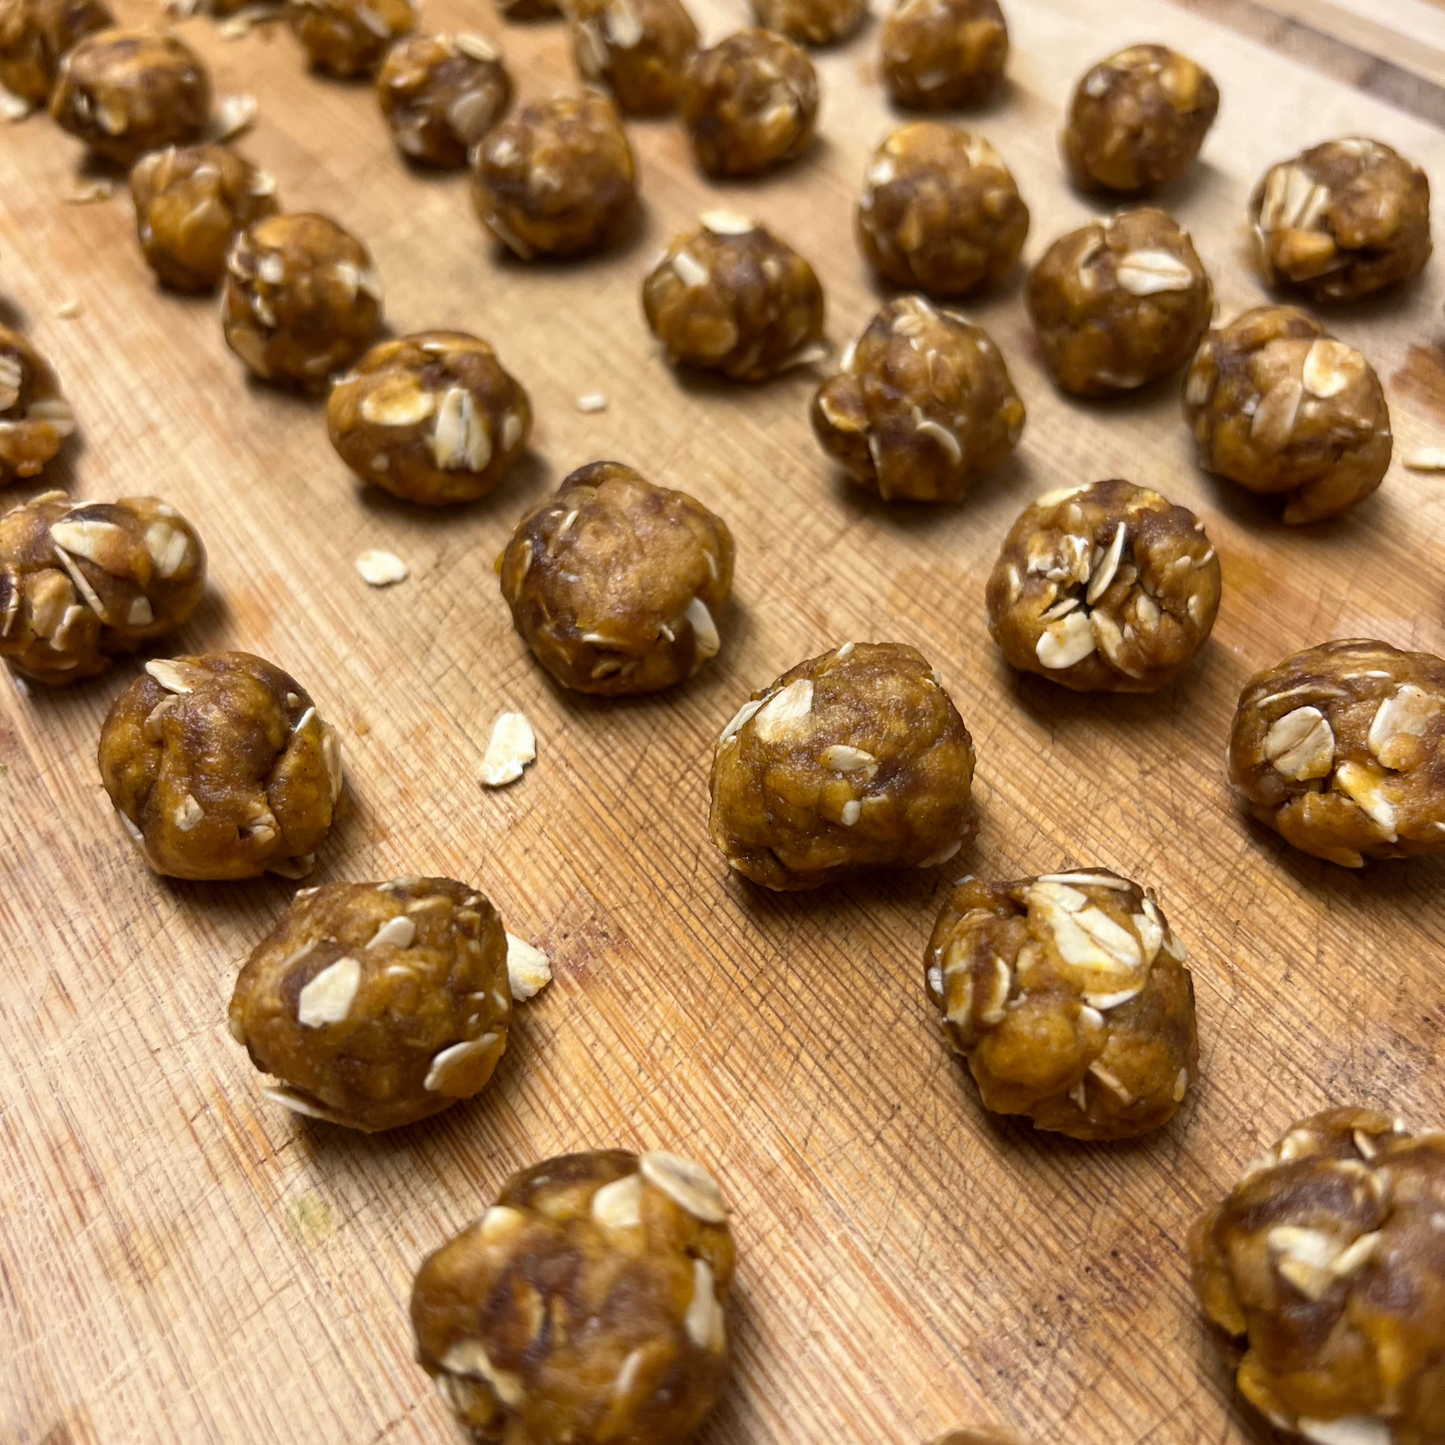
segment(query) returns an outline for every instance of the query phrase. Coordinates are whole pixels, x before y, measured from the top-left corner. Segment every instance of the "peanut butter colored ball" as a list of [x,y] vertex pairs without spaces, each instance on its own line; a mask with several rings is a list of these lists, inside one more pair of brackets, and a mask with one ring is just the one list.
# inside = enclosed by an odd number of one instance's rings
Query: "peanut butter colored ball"
[[698,28],[682,0],[572,0],[570,19],[574,56],[584,81],[605,86],[611,93],[619,110],[626,115],[661,115],[673,110],[684,68],[699,39]]
[[73,411],[60,392],[58,377],[48,362],[22,334],[0,324],[0,487],[39,474],[77,428]]
[[390,126],[398,148],[412,161],[443,168],[458,169],[466,165],[471,151],[506,111],[514,88],[498,47],[484,35],[463,31],[455,35],[413,36],[393,44],[377,73],[376,86],[381,111]]
[[867,0],[752,0],[753,12],[759,25],[781,33],[798,42],[816,46],[833,45],[849,38],[861,25],[867,13]]
[[922,110],[945,110],[980,104],[992,96],[1002,77],[1009,49],[1008,29],[997,0],[900,0],[885,22],[881,44],[882,73],[889,94],[897,105]]
[[62,57],[86,36],[114,26],[114,18],[103,0],[0,0],[0,86],[35,106],[44,105],[50,97]]
[[285,12],[288,22],[307,54],[313,69],[343,79],[373,73],[393,43],[414,31],[417,17],[412,0],[286,0]]

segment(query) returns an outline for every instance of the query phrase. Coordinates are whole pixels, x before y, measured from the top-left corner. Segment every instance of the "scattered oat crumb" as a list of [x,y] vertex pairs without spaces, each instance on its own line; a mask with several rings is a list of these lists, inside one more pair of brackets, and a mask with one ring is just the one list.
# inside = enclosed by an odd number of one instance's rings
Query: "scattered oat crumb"
[[536,736],[526,717],[522,713],[508,712],[498,716],[480,770],[480,780],[484,786],[495,788],[511,783],[521,777],[525,766],[536,759]]
[[16,693],[22,698],[28,698],[30,695],[30,688],[27,682],[22,678],[18,676],[12,676],[12,679]]
[[238,136],[253,124],[258,112],[258,103],[254,94],[242,93],[222,97],[216,105],[212,129],[212,139],[222,142]]
[[576,408],[583,413],[593,413],[600,412],[606,409],[609,403],[609,399],[605,393],[597,392],[579,395],[576,399]]
[[83,205],[109,200],[114,192],[114,184],[109,178],[98,178],[77,183],[76,187],[62,198],[66,204]]
[[58,319],[68,320],[80,316],[83,308],[79,300],[72,298],[59,303],[54,309],[54,316]]
[[356,569],[366,583],[374,587],[385,587],[405,580],[410,573],[406,563],[394,553],[383,550],[370,549],[363,552],[358,556],[355,563]]
[[1404,459],[1403,465],[1409,470],[1421,472],[1445,472],[1445,448],[1421,448]]
[[507,965],[511,991],[514,999],[524,1001],[532,998],[550,983],[553,977],[550,962],[545,952],[511,933],[507,933]]
[[17,122],[25,118],[31,111],[31,103],[24,98],[0,86],[0,119],[11,122]]
[[223,21],[218,27],[219,32],[226,40],[238,40],[245,37],[254,26],[280,18],[283,10],[280,6],[269,4],[256,4],[245,7]]

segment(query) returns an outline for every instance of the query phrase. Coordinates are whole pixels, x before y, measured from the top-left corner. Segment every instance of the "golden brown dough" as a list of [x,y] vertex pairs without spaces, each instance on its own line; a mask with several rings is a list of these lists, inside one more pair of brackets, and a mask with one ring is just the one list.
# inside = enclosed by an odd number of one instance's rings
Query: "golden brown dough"
[[419,1362],[434,1377],[443,1398],[477,1440],[506,1440],[509,1445],[606,1445],[611,1442],[681,1445],[712,1410],[726,1378],[729,1352],[729,1297],[736,1261],[726,1205],[714,1179],[701,1166],[668,1153],[609,1150],[550,1159],[512,1176],[491,1208],[423,1261],[414,1284],[410,1308]]
[[153,660],[112,705],[99,738],[101,780],[129,835],[155,872],[180,878],[221,880],[251,878],[269,870],[290,877],[305,876],[330,828],[342,784],[340,749],[335,729],[320,719],[309,695],[288,673],[261,658],[239,651]]
[[482,34],[463,32],[453,35],[416,35],[393,44],[377,72],[376,86],[380,107],[400,151],[412,160],[437,167],[459,169],[467,164],[471,150],[503,115],[512,100],[513,84],[498,47]]
[[1445,661],[1426,653],[1403,652],[1379,641],[1339,640],[1302,651],[1252,678],[1241,694],[1229,743],[1229,779],[1255,816],[1303,851],[1348,867],[1361,867],[1365,858],[1401,858],[1445,852]]
[[61,58],[86,36],[114,26],[114,18],[103,0],[0,0],[0,86],[37,107],[47,103],[57,76]]
[[523,517],[498,562],[501,589],[517,628],[540,663],[565,687],[592,694],[621,695],[659,691],[691,676],[722,646],[717,624],[731,594],[735,543],[725,523],[687,494],[652,485],[631,468],[615,462],[597,462],[571,473],[555,495]]
[[700,36],[683,0],[572,0],[569,16],[574,54],[581,76],[589,83],[605,85],[625,115],[662,115],[674,109],[683,69]]
[[1368,1108],[1332,1108],[1296,1123],[1270,1151],[1249,1165],[1230,1195],[1195,1223],[1189,1238],[1195,1291],[1241,1394],[1277,1428],[1320,1445],[1431,1445],[1440,1438],[1445,1398],[1440,1352],[1445,1326],[1445,1133],[1411,1133],[1402,1121]]
[[795,41],[817,46],[832,45],[848,38],[858,29],[867,13],[867,0],[752,0],[753,12],[759,26],[782,33]]
[[393,43],[413,32],[417,18],[413,0],[286,0],[286,17],[315,70],[341,79],[373,73]]
[[880,46],[883,80],[895,104],[919,110],[944,110],[980,104],[992,95],[1002,78],[1009,49],[1008,29],[997,0],[900,0],[885,22]]
[[1164,1125],[1173,1115],[1197,1076],[1198,1053],[1192,983],[1185,956],[1151,894],[1108,870],[1090,868],[996,884],[969,880],[955,890],[940,913],[924,957],[929,999],[942,1014],[949,1044],[966,1059],[986,1107],[998,1113],[1028,1115],[1038,1127],[1088,1141],[1131,1138]]
[[36,476],[58,452],[62,444],[77,429],[73,410],[61,394],[58,379],[51,365],[22,334],[0,324],[0,488],[18,479]]

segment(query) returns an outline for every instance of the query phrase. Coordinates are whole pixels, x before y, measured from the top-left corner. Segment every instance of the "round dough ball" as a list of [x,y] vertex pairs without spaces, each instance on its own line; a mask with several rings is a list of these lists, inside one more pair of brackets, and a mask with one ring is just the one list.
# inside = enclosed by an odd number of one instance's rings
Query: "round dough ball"
[[643,304],[649,326],[665,347],[669,362],[717,372],[738,380],[761,382],[790,365],[810,359],[823,338],[824,300],[821,286],[810,264],[764,227],[731,212],[704,213],[700,229],[675,238],[643,283]]
[[199,57],[176,36],[142,29],[112,28],[91,33],[61,58],[49,110],[56,124],[82,141],[95,156],[127,168],[146,152],[199,139],[209,118],[212,90],[209,74]]
[[112,705],[100,736],[99,761],[102,782],[130,837],[156,873],[186,879],[229,880],[256,877],[269,870],[287,877],[304,877],[329,830],[342,786],[340,747],[335,730],[320,719],[309,695],[289,674],[261,658],[241,651],[153,660]]
[[574,0],[569,14],[574,57],[584,81],[608,87],[621,113],[631,115],[660,115],[674,109],[684,66],[699,41],[698,28],[681,0]]
[[1358,504],[1379,487],[1389,467],[1393,446],[1389,412],[1377,374],[1361,353],[1329,336],[1322,324],[1297,308],[1269,306],[1248,311],[1226,326],[1207,333],[1184,383],[1184,412],[1196,440],[1199,465],[1261,494],[1284,494],[1283,522],[1300,525],[1334,516]]
[[817,46],[831,45],[847,39],[858,29],[867,13],[867,0],[752,0],[753,13],[760,26],[783,34],[796,41]]
[[1230,1195],[1196,1222],[1188,1237],[1195,1291],[1241,1394],[1277,1428],[1323,1445],[1384,1445],[1438,1440],[1445,1401],[1439,1346],[1445,1335],[1445,1254],[1440,1223],[1445,1191],[1445,1133],[1410,1134],[1403,1122],[1366,1108],[1334,1108],[1299,1121],[1261,1158],[1250,1164]]
[[1003,279],[1016,265],[1029,229],[1029,212],[1004,161],[988,142],[944,121],[919,121],[895,130],[874,153],[856,215],[858,235],[865,257],[886,281],[939,298],[962,296]]
[[164,285],[183,292],[201,293],[213,290],[225,276],[227,256],[237,234],[246,227],[277,212],[276,180],[222,144],[205,144],[181,148],[171,147],[144,155],[131,170],[130,182],[139,240],[146,262]]
[[927,112],[982,104],[995,92],[1003,75],[1009,48],[1008,29],[997,0],[900,0],[884,24],[881,45],[881,63],[884,82],[894,103]]
[[314,391],[327,387],[330,376],[355,361],[375,336],[382,318],[380,281],[367,248],[330,218],[312,213],[274,215],[244,229],[229,253],[221,317],[227,343],[257,377]]
[[1190,510],[1173,504],[1159,494],[1121,479],[1046,492],[1023,512],[1009,532],[986,587],[989,630],[1013,668],[1039,674],[1075,691],[1153,692],[1169,683],[1203,646],[1212,629],[1221,597],[1221,570],[1202,523]]
[[966,1059],[986,1108],[998,1113],[1028,1115],[1038,1127],[1083,1140],[1128,1139],[1160,1127],[1173,1116],[1198,1074],[1198,1048],[1192,982],[1185,954],[1153,898],[1135,883],[1104,869],[1090,868],[996,884],[970,880],[956,889],[942,909],[925,954],[926,992],[943,1017],[949,1044]]
[[198,606],[205,589],[206,553],[192,525],[169,505],[152,497],[123,498],[116,502],[72,505],[65,493],[52,490],[0,517],[0,652],[18,673],[56,686],[101,674],[120,656],[179,627]]
[[636,215],[636,159],[612,101],[599,92],[585,88],[579,95],[555,98],[530,105],[497,126],[478,150],[472,200],[481,219],[494,236],[523,260],[539,255],[565,257],[597,251],[621,237]]
[[61,58],[86,36],[114,26],[114,17],[102,0],[0,0],[0,86],[34,106],[46,105],[57,76]]
[[382,883],[340,883],[302,890],[240,971],[229,1007],[229,1028],[257,1069],[281,1082],[262,1091],[267,1098],[297,1113],[368,1132],[414,1123],[482,1091],[505,1051],[513,1003],[507,968],[508,940],[496,911],[487,899],[463,883],[443,878],[406,877]]
[[1210,325],[1214,303],[1213,287],[1188,235],[1163,210],[1138,209],[1086,225],[1056,241],[1031,273],[1025,299],[1047,364],[1063,391],[1082,396],[1106,396],[1139,388],[1189,363]]
[[513,85],[497,45],[481,34],[465,32],[452,35],[417,35],[392,45],[375,77],[379,105],[400,151],[413,161],[442,168],[459,169],[467,164],[471,150],[506,111],[512,99]]
[[819,101],[817,72],[808,56],[793,42],[762,27],[738,31],[709,49],[695,50],[684,67],[678,95],[679,112],[688,130],[698,166],[713,176],[757,176],[802,154],[813,140]]
[[1196,159],[1218,112],[1220,96],[1215,80],[1196,63],[1161,44],[1131,46],[1094,66],[1081,80],[1073,96],[1068,123],[1062,138],[1062,151],[1074,184],[1083,189],[1138,194],[1153,190],[1181,176]]
[[286,0],[285,13],[290,25],[307,54],[310,65],[319,72],[341,78],[372,74],[394,42],[414,32],[417,18],[413,0]]
[[532,428],[532,410],[526,390],[503,368],[488,342],[461,332],[435,331],[377,343],[333,387],[327,406],[328,433],[337,453],[358,476],[406,500],[436,506],[475,500],[489,494],[525,449]]
[[1252,813],[1300,850],[1348,867],[1361,867],[1365,858],[1402,858],[1445,852],[1445,662],[1431,654],[1404,652],[1377,640],[1337,640],[1301,652],[1252,678],[1241,693],[1229,744],[1229,779]]
[[818,887],[863,869],[933,867],[954,857],[972,832],[971,789],[975,756],[968,730],[932,668],[915,648],[897,643],[849,643],[799,664],[743,705],[718,738],[711,773],[710,834],[732,869],[774,891]]
[[553,497],[523,516],[498,562],[501,589],[517,628],[539,662],[562,686],[581,692],[613,696],[660,691],[692,676],[721,646],[717,623],[731,594],[735,546],[727,525],[688,494],[652,485],[631,468],[616,462],[597,462],[572,472]]
[[1430,185],[1425,173],[1384,143],[1353,137],[1326,142],[1268,170],[1249,203],[1259,262],[1267,284],[1292,287],[1317,303],[1352,302],[1415,277],[1431,256]]
[[420,1364],[435,1378],[442,1397],[475,1437],[539,1445],[587,1445],[606,1440],[681,1445],[713,1409],[728,1371],[729,1297],[736,1263],[727,1207],[713,1178],[697,1164],[668,1153],[609,1150],[552,1158],[510,1177],[495,1205],[423,1261],[413,1287],[410,1310]]
[[1026,416],[1000,351],[983,329],[916,296],[903,296],[883,306],[857,343],[845,352],[841,373],[822,384],[812,403],[811,421],[823,449],[841,463],[855,483],[885,499],[957,502],[965,497],[976,480],[1001,464],[1018,444]]
[[76,428],[74,414],[68,402],[61,396],[58,378],[47,360],[18,332],[0,324],[0,487],[39,474]]

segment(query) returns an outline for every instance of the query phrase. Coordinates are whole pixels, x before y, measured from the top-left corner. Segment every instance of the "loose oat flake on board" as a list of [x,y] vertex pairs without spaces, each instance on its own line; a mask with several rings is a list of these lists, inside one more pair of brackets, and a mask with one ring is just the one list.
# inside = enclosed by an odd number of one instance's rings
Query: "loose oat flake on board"
[[358,573],[369,586],[380,588],[401,582],[409,576],[409,567],[397,554],[385,550],[369,549],[361,553],[356,559],[355,566]]
[[478,775],[483,785],[491,788],[502,787],[520,778],[526,765],[536,759],[536,736],[526,717],[522,713],[508,712],[498,716]]

